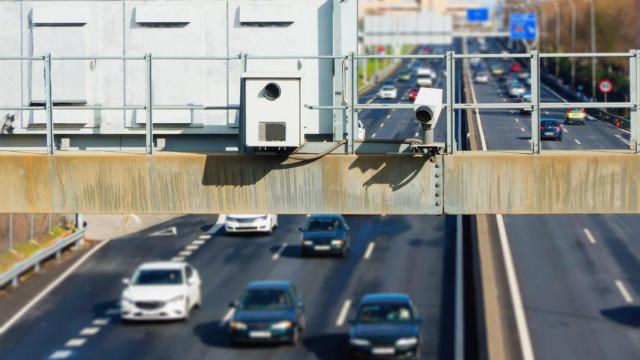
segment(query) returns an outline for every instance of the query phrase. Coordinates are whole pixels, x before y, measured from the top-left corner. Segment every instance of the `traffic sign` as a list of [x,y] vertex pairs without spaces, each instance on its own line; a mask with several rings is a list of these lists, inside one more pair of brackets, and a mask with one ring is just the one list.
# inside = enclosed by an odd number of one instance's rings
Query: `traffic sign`
[[470,22],[487,22],[489,19],[489,9],[487,8],[473,8],[467,10],[467,21]]
[[533,41],[537,39],[537,17],[535,13],[515,13],[510,15],[510,40],[524,40]]
[[602,93],[607,94],[613,91],[613,85],[611,81],[607,79],[602,79],[598,84],[598,88]]

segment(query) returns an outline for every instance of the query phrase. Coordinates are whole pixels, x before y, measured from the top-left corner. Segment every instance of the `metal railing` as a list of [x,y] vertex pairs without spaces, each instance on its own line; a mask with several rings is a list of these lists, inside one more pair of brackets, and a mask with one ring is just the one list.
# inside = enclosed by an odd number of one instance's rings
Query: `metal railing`
[[[142,57],[138,56],[67,56],[55,57],[50,54],[40,57],[0,57],[0,60],[29,60],[44,61],[45,85],[45,106],[16,106],[0,107],[0,110],[46,110],[46,145],[48,155],[55,152],[53,113],[54,109],[77,110],[145,110],[147,117],[145,128],[145,145],[147,154],[153,154],[153,139],[154,133],[153,114],[154,110],[241,110],[241,105],[158,105],[154,103],[153,88],[153,62],[163,60],[226,61],[241,61],[241,71],[246,71],[248,60],[324,60],[341,61],[343,81],[341,91],[342,101],[331,105],[317,104],[304,104],[304,108],[322,111],[344,111],[345,117],[346,138],[333,140],[348,142],[348,153],[355,153],[355,134],[357,134],[358,112],[362,110],[379,109],[385,110],[402,109],[412,109],[414,105],[405,103],[379,104],[375,103],[365,104],[359,103],[357,89],[358,60],[367,59],[397,59],[442,60],[446,63],[446,98],[443,104],[446,116],[446,138],[445,143],[446,153],[453,153],[459,149],[456,141],[455,110],[474,109],[521,109],[525,107],[531,109],[531,150],[535,155],[541,151],[539,133],[540,115],[541,109],[567,109],[575,107],[592,108],[614,108],[631,109],[631,135],[630,148],[636,152],[640,149],[640,106],[640,51],[635,50],[625,53],[540,53],[535,50],[529,53],[503,54],[458,54],[452,51],[439,55],[358,55],[351,53],[346,56],[330,55],[258,55],[240,54],[232,56],[155,56],[148,54]],[[131,60],[144,61],[146,65],[146,104],[114,106],[81,105],[75,106],[53,104],[51,78],[51,62],[66,60]],[[576,57],[596,58],[613,57],[628,58],[630,62],[630,102],[562,102],[540,102],[540,62],[542,58],[578,58]],[[456,61],[471,59],[529,59],[531,72],[531,102],[506,104],[502,103],[467,103],[457,102],[455,97],[456,82],[455,77]]]
[[85,229],[80,229],[72,234],[58,241],[53,245],[43,249],[37,252],[28,258],[15,265],[8,271],[0,275],[0,289],[10,283],[14,286],[17,286],[20,276],[31,270],[38,272],[42,263],[43,262],[52,256],[59,257],[64,249],[83,240],[85,235]]

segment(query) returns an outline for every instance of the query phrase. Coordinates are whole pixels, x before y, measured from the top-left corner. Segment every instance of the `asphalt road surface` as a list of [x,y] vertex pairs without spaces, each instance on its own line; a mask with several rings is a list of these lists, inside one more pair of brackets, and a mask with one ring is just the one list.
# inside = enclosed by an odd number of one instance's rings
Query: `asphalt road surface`
[[[640,229],[640,218],[636,216],[600,215],[576,216],[505,216],[504,221],[522,297],[535,359],[640,359],[640,308],[637,303],[640,293],[640,243],[636,240]],[[509,110],[493,110],[479,112],[488,150],[517,149],[530,149],[531,117]],[[588,119],[585,125],[565,125],[562,141],[542,141],[542,149],[591,149],[627,149],[628,133],[596,119]],[[494,78],[487,84],[474,84],[477,102],[512,102],[499,89]],[[541,102],[563,102],[559,96],[543,85]],[[541,118],[564,119],[564,110],[543,110]],[[491,42],[491,53],[502,50],[496,42]],[[496,63],[502,60],[496,59],[488,63]]]
[[[122,324],[117,314],[119,296],[123,288],[120,278],[128,277],[139,263],[154,260],[169,260],[194,241],[206,236],[206,231],[216,220],[211,216],[186,216],[134,235],[111,241],[86,262],[19,322],[0,338],[0,359],[303,359],[348,359],[348,323],[338,323],[339,312],[349,299],[355,304],[364,293],[386,291],[411,293],[423,320],[423,359],[448,359],[452,358],[454,261],[455,218],[418,216],[346,217],[352,228],[352,251],[347,259],[327,258],[300,258],[298,244],[300,236],[297,228],[304,222],[304,216],[280,216],[278,229],[271,235],[227,236],[222,229],[215,233],[186,259],[200,271],[203,282],[203,307],[193,312],[188,322]],[[237,299],[248,282],[261,279],[290,279],[299,287],[306,303],[307,327],[298,346],[254,346],[240,349],[230,348],[224,319],[230,301]],[[154,232],[176,226],[177,235],[151,236]]]

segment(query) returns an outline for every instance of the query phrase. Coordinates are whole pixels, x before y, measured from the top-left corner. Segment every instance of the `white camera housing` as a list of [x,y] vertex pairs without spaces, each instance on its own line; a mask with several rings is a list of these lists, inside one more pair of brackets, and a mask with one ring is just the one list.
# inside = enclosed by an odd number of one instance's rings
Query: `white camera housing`
[[414,103],[414,112],[416,120],[424,127],[431,128],[438,118],[439,117],[443,107],[443,89],[427,88],[421,87]]

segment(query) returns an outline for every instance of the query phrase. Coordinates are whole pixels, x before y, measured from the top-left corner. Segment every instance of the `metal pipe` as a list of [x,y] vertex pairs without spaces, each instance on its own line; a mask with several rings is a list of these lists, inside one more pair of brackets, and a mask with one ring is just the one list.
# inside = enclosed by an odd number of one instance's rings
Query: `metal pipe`
[[151,156],[153,153],[153,94],[152,69],[152,54],[148,53],[145,56],[147,71],[146,70],[147,82],[147,94],[146,117],[146,136],[145,140],[146,154]]
[[[453,51],[448,51],[446,54],[446,79],[447,83],[446,94],[446,101],[447,105],[446,112],[447,127],[446,132],[446,152],[451,154],[456,150],[454,147],[455,123],[455,116],[453,104],[455,103],[455,97],[454,93],[455,83],[455,60],[453,56]],[[430,144],[428,141],[424,144]]]
[[53,155],[55,148],[55,146],[53,116],[52,86],[52,82],[51,80],[52,76],[51,71],[51,55],[50,53],[44,56],[45,97],[46,119],[46,142],[47,152],[49,155]]
[[[597,53],[596,42],[596,30],[595,7],[595,0],[589,0],[590,8],[590,13],[591,31],[590,29],[591,37],[591,53]],[[597,60],[595,57],[591,57],[592,93],[592,101],[595,101],[596,87],[596,72]]]
[[540,135],[539,131],[540,117],[540,61],[539,52],[534,50],[532,53],[530,65],[531,73],[531,94],[532,102],[531,125],[531,149],[533,154],[539,154],[541,150],[540,147]]
[[[571,8],[571,12],[572,16],[571,21],[571,52],[574,53],[576,52],[575,48],[576,40],[576,6],[574,0],[568,0]],[[574,57],[571,60],[571,84],[573,88],[575,86],[576,66]]]

